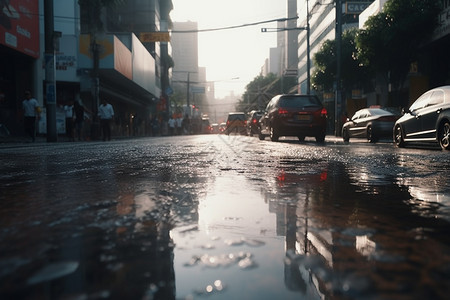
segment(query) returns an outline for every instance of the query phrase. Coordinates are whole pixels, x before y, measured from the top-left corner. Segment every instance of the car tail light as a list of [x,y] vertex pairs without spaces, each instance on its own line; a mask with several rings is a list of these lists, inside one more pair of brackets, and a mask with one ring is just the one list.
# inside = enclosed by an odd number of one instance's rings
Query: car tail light
[[326,108],[322,108],[322,109],[317,111],[314,113],[316,116],[317,117],[327,117],[327,112]]
[[248,125],[247,124],[247,120],[244,120],[244,126]]
[[252,119],[252,123],[255,124],[257,123],[257,119]]
[[280,115],[284,115],[288,114],[288,110],[285,108],[281,108],[281,106],[278,110],[278,114]]
[[230,121],[227,121],[227,126],[229,126],[230,125]]

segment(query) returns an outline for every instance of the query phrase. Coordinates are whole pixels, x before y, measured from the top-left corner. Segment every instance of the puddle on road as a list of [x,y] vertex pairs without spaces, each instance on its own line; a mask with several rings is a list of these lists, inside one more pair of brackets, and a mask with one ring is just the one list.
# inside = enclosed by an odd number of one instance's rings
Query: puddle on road
[[[217,176],[203,198],[199,200],[198,225],[193,226],[178,227],[170,232],[176,246],[174,252],[174,265],[176,277],[177,297],[191,297],[215,294],[215,299],[272,299],[279,297],[286,299],[295,299],[298,295],[286,289],[284,282],[284,237],[276,235],[276,215],[270,212],[268,203],[264,203],[261,197],[260,187],[254,186],[243,177],[225,173],[221,176]],[[211,282],[220,281],[223,288],[218,289],[212,288]],[[266,284],[270,284],[270,289],[262,288]]]

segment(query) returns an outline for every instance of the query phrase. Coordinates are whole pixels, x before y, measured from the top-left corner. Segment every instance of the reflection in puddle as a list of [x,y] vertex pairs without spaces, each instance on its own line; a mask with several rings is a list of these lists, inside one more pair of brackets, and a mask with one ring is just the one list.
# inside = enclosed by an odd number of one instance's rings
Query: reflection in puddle
[[[267,299],[267,290],[260,285],[264,282],[270,282],[272,297],[280,296],[285,299],[294,299],[294,294],[285,289],[282,275],[274,277],[276,273],[283,274],[283,240],[274,235],[276,231],[274,227],[276,224],[275,217],[269,210],[268,206],[262,204],[258,186],[251,186],[247,180],[237,180],[233,174],[227,174],[225,170],[223,176],[218,176],[208,189],[204,198],[199,200],[199,215],[198,226],[193,231],[186,227],[174,228],[171,233],[176,246],[174,250],[174,262],[176,277],[176,288],[178,297],[187,297],[208,294],[204,288],[198,289],[192,287],[204,286],[211,290],[210,278],[214,277],[226,284],[226,289],[219,292],[226,299],[242,299],[247,292],[253,298]],[[252,278],[251,282],[258,282],[249,291],[248,278]]]
[[[24,158],[24,168],[32,164],[31,174],[18,173],[16,177],[5,177],[1,198],[0,299],[29,298],[100,299],[189,299],[205,297],[220,299],[390,299],[396,298],[445,299],[450,292],[450,244],[448,232],[449,204],[448,166],[421,163],[416,171],[410,157],[398,158],[390,154],[389,166],[384,165],[384,154],[363,162],[345,157],[341,161],[317,146],[283,144],[287,150],[274,143],[260,143],[257,151],[245,153],[245,143],[254,143],[250,138],[240,136],[237,149],[232,142],[227,145],[228,152],[215,153],[211,142],[203,148],[189,146],[186,153],[161,141],[161,147],[128,148],[96,152],[79,149],[77,164],[66,166],[67,152],[59,157],[40,155],[41,162]],[[236,160],[236,153],[252,159]]]

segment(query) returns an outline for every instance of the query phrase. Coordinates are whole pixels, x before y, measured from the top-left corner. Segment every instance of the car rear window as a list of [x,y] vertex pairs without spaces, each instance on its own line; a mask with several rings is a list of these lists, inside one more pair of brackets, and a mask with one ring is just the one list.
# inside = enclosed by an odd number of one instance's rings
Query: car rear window
[[245,119],[245,114],[230,114],[228,117],[228,119],[229,121],[240,120],[244,121]]
[[321,106],[321,104],[317,97],[311,96],[293,96],[291,97],[284,97],[280,99],[279,105],[280,107],[291,108],[301,107],[310,106]]

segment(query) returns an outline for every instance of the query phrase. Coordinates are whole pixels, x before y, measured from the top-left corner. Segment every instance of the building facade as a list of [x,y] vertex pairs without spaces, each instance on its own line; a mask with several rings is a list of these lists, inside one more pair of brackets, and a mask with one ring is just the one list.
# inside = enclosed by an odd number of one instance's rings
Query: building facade
[[[169,14],[172,7],[172,0],[157,0],[145,1],[131,0],[124,3],[119,7],[102,7],[96,20],[102,25],[100,30],[93,30],[91,25],[93,1],[62,0],[53,2],[54,30],[60,37],[55,43],[55,73],[56,85],[57,129],[59,134],[65,134],[63,115],[60,107],[79,99],[90,112],[89,121],[94,123],[99,100],[105,98],[114,106],[116,116],[113,126],[113,135],[140,135],[149,134],[151,119],[166,112],[167,108],[159,105],[164,95],[164,90],[168,85],[171,67],[168,41],[159,39],[142,39],[142,33],[168,32]],[[45,79],[44,60],[44,40],[46,33],[44,29],[44,1],[18,0],[5,5],[0,12],[0,33],[3,38],[0,42],[0,123],[5,123],[12,135],[21,135],[23,131],[21,116],[21,106],[23,91],[30,88],[43,109],[38,128],[41,134],[46,134],[46,104],[44,84]]]

